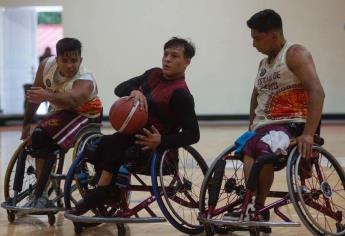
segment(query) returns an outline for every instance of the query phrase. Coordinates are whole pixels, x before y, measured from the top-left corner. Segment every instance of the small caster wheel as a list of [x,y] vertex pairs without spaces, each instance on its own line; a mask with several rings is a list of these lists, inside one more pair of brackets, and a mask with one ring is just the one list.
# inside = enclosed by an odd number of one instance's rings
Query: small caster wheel
[[209,224],[205,224],[204,226],[205,230],[207,236],[214,236],[216,234],[222,235],[227,234],[229,233],[229,229],[222,227]]
[[272,234],[272,229],[269,227],[263,227],[261,231],[261,236],[270,236],[271,232]]
[[126,234],[126,230],[127,232],[125,225],[123,224],[117,224],[118,234],[118,236],[125,236]]
[[82,232],[82,227],[80,223],[74,223],[74,231],[76,235],[80,235]]
[[52,213],[48,213],[48,221],[50,226],[53,226],[55,223],[56,219],[54,214]]
[[260,236],[258,232],[254,229],[251,229],[249,230],[250,236]]
[[345,224],[337,223],[336,222],[337,233],[339,233],[345,231]]
[[204,226],[206,234],[206,236],[214,236],[215,234],[215,230],[213,225],[205,224]]
[[15,213],[13,211],[7,210],[7,214],[8,220],[10,223],[13,223],[15,219]]
[[262,236],[262,235],[259,229],[257,228],[252,228],[248,231],[250,232],[250,236]]

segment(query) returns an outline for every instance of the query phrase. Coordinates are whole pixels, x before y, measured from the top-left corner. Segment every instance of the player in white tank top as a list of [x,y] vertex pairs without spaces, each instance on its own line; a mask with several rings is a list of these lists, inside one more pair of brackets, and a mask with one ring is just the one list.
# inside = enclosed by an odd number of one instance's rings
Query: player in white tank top
[[[311,54],[303,46],[286,42],[283,33],[281,17],[277,13],[272,10],[266,9],[255,14],[246,22],[251,31],[251,35],[253,39],[253,45],[258,51],[268,56],[260,62],[258,72],[251,98],[250,111],[250,122],[249,129],[254,130],[262,129],[279,126],[284,127],[284,124],[291,122],[306,122],[302,135],[296,138],[300,153],[305,157],[309,157],[313,141],[313,137],[319,124],[325,95],[317,74]],[[268,193],[272,184],[274,176],[273,165],[265,165],[261,171],[256,192],[256,206],[260,208],[264,205]],[[255,159],[261,155],[253,156],[254,153],[260,153],[259,146],[266,148],[263,144],[258,132],[255,138],[248,141],[244,149],[244,171],[247,180]],[[268,146],[262,153],[271,152]],[[267,134],[260,134],[264,136]]]
[[286,55],[288,51],[293,45],[287,42],[286,42],[274,59],[270,64],[268,58],[264,58],[260,63],[259,69],[255,83],[255,89],[258,93],[256,98],[257,100],[257,105],[255,109],[255,115],[251,129],[255,130],[263,126],[271,124],[281,124],[295,122],[305,122],[307,114],[308,98],[308,94],[301,81],[289,68],[286,61]]
[[[79,40],[71,38],[63,38],[57,44],[57,56],[46,59],[40,65],[37,71],[35,80],[32,88],[28,90],[27,97],[28,103],[25,112],[21,138],[25,139],[29,137],[28,145],[34,152],[36,167],[36,174],[39,180],[43,181],[40,174],[46,171],[52,171],[44,168],[47,157],[47,153],[53,151],[57,146],[66,153],[73,144],[77,133],[83,126],[93,118],[101,117],[102,105],[100,100],[97,96],[97,88],[96,83],[91,73],[87,72],[85,68],[81,65],[82,61],[81,52],[81,44]],[[42,118],[30,137],[30,123],[40,103],[47,101],[53,106],[54,111]],[[37,199],[37,201],[28,202],[27,207],[51,207],[48,199],[48,195],[46,189],[41,193],[35,191],[33,200]]]
[[[45,89],[53,93],[70,93],[74,88],[74,82],[75,84],[78,80],[78,84],[82,80],[88,81],[87,83],[91,82],[93,87],[92,91],[88,94],[88,98],[84,103],[91,101],[96,98],[98,94],[96,81],[92,74],[81,64],[80,64],[78,72],[71,78],[66,77],[61,74],[58,68],[58,61],[56,57],[52,56],[46,60],[43,72],[43,82],[45,86]],[[63,110],[67,107],[61,106],[58,104],[51,104],[54,111]],[[79,113],[89,117],[92,115],[80,112]],[[73,110],[77,110],[76,108],[72,107]]]

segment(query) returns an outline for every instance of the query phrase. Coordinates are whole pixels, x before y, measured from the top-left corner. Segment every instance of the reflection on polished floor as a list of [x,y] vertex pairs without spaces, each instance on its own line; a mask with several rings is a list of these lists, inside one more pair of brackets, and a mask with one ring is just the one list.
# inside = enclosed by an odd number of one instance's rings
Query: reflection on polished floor
[[[54,235],[58,236],[65,235],[74,235],[73,225],[71,221],[64,219],[63,213],[57,213],[55,226],[49,226],[47,216],[18,216],[13,224],[9,224],[7,220],[7,215],[5,210],[0,207],[0,236],[5,235],[15,236],[20,235]],[[246,125],[231,125],[225,124],[223,125],[201,124],[201,139],[199,143],[193,146],[201,153],[209,165],[219,153],[233,142],[236,137],[246,130]],[[20,142],[20,127],[2,127],[0,131],[0,201],[4,201],[3,190],[3,182],[7,164],[13,152]],[[345,164],[345,125],[328,124],[322,126],[322,136],[326,141],[324,147],[334,155],[341,163],[344,168]],[[154,224],[129,224],[130,235],[151,235],[149,236],[162,235],[185,235],[178,231],[167,223],[156,223]],[[115,224],[106,224],[96,227],[84,230],[82,235],[117,235],[117,230]],[[298,228],[274,228],[272,235],[311,235],[303,226]],[[273,188],[276,190],[282,190],[286,189],[285,171],[281,171],[277,173]],[[292,207],[286,207],[285,211],[293,219],[299,220]],[[106,134],[114,132],[107,125],[102,131]],[[248,232],[236,233],[232,235],[248,235]],[[70,163],[66,161],[65,172],[66,172]],[[159,213],[159,208],[155,204],[154,210]],[[67,153],[67,160],[71,154]],[[140,199],[140,196],[136,196],[135,199]]]

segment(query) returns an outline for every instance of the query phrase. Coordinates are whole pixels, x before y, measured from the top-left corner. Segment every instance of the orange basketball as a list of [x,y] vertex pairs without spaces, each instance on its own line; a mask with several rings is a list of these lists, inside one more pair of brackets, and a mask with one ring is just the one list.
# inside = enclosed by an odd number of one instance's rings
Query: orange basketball
[[148,119],[148,114],[144,109],[140,110],[140,106],[139,101],[134,98],[128,99],[128,97],[122,97],[114,102],[111,107],[109,113],[109,119],[111,124],[114,129],[121,133],[126,134],[134,134],[141,130],[145,125]]

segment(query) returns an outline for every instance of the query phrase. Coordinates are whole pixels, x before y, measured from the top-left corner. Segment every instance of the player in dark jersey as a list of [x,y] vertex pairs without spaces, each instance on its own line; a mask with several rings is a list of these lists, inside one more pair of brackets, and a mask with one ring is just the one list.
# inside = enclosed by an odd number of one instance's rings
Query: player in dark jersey
[[144,129],[139,134],[133,135],[126,135],[119,133],[103,136],[99,145],[96,151],[96,166],[101,169],[101,174],[99,179],[97,188],[87,193],[83,200],[77,205],[77,211],[85,211],[103,205],[105,201],[119,199],[119,189],[117,189],[111,184],[113,177],[117,175],[119,168],[126,160],[129,151],[134,154],[138,165],[145,165],[149,160],[153,150],[175,149],[184,146],[198,142],[200,137],[199,128],[194,108],[194,100],[185,81],[185,71],[195,53],[195,49],[192,43],[184,39],[174,37],[165,43],[162,61],[162,68],[153,68],[148,70],[143,74],[122,83],[115,88],[115,94],[120,97],[127,96],[133,97],[140,101],[140,108],[148,110],[148,121]]

